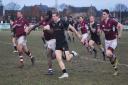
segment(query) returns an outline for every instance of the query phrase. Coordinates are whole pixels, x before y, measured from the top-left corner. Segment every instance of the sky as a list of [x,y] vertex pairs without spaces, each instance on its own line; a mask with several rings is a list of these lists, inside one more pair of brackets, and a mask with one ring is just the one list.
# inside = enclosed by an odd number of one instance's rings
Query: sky
[[[94,5],[98,10],[106,8],[112,10],[114,9],[112,8],[114,8],[116,4],[121,3],[125,4],[127,7],[128,3],[128,0],[56,0],[58,1],[58,5],[63,4],[61,3],[66,3],[66,4],[75,6],[80,7],[85,6],[83,7],[91,6],[91,3],[93,7]],[[14,2],[18,4],[22,7],[22,6],[26,5],[30,6],[31,5],[40,4],[40,3],[44,5],[47,5],[51,7],[55,6],[55,0],[2,0],[2,2],[5,6],[6,5],[10,2]]]

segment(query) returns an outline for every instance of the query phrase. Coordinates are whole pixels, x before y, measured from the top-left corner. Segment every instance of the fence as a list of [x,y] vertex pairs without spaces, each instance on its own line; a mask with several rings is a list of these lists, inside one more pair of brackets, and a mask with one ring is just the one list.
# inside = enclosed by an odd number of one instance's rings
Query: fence
[[10,29],[10,24],[8,23],[0,23],[0,30],[6,30]]

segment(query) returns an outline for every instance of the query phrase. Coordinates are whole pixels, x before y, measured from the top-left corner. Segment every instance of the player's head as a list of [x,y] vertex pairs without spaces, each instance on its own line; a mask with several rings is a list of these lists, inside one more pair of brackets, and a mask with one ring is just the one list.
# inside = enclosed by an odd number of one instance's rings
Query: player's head
[[23,15],[21,11],[18,11],[17,14],[17,18],[19,18],[23,17]]
[[109,18],[109,14],[110,14],[108,9],[104,9],[102,12],[102,16],[104,20],[105,19]]
[[89,18],[90,22],[94,22],[95,21],[95,17],[94,16],[90,16]]
[[52,10],[51,12],[50,10],[46,12],[44,16],[44,20],[46,21],[50,21],[52,18]]
[[52,15],[52,17],[53,21],[57,21],[59,18],[59,13],[58,12],[54,12]]
[[41,15],[40,18],[41,21],[44,20],[44,15]]
[[80,23],[81,22],[83,21],[83,17],[81,15],[79,18]]

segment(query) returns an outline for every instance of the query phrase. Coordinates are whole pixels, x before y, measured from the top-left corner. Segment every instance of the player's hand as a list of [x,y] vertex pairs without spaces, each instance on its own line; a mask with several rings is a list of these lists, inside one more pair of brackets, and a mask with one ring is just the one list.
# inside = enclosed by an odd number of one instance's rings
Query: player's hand
[[14,22],[12,21],[10,21],[10,23],[12,26]]
[[45,25],[47,26],[44,26],[44,30],[50,30],[50,26],[49,25]]
[[80,42],[83,44],[84,44],[84,42],[81,38]]
[[122,35],[120,33],[118,36],[118,39],[120,39]]
[[24,29],[27,35],[31,34],[30,33],[30,29],[31,28],[27,27]]

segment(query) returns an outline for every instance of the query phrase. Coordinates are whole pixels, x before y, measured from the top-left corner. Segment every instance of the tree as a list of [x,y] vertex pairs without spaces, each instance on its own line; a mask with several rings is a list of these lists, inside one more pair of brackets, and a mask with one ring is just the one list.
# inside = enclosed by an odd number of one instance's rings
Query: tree
[[9,3],[5,6],[5,10],[19,10],[20,9],[20,5],[16,4],[18,3],[11,2]]
[[117,4],[115,7],[115,11],[119,12],[119,11],[123,12],[128,11],[128,7],[124,4]]
[[117,18],[118,18],[121,23],[122,23],[127,19],[128,11],[128,7],[124,4],[117,4],[115,7],[114,13]]

